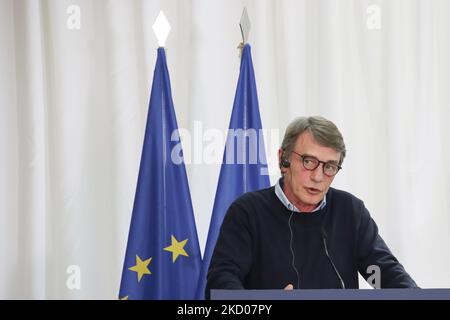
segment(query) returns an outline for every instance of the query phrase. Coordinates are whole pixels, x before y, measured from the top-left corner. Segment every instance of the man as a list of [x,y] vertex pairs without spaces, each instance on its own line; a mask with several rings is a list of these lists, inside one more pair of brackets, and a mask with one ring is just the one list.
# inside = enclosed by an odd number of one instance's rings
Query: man
[[342,135],[332,122],[321,117],[302,117],[295,120],[288,126],[278,155],[282,177],[274,187],[244,194],[230,206],[224,219],[210,265],[207,279],[206,296],[209,297],[209,289],[237,289],[358,288],[358,271],[367,279],[373,271],[367,272],[369,266],[380,270],[380,288],[409,288],[417,285],[394,256],[378,233],[378,229],[361,200],[351,194],[329,187],[341,168],[346,152]]

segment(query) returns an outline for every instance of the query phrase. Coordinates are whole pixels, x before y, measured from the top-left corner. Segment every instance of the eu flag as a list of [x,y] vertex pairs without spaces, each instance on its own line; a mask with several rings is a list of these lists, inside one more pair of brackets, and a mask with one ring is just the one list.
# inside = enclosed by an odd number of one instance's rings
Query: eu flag
[[265,152],[254,71],[252,61],[250,45],[246,44],[243,49],[241,61],[240,72],[227,139],[211,220],[208,235],[196,297],[203,300],[208,268],[224,216],[231,203],[243,193],[269,187],[270,183]]
[[131,222],[120,288],[119,299],[194,299],[201,265],[201,258],[191,200],[178,131],[178,127],[174,110],[169,76],[164,48],[158,49],[143,148]]

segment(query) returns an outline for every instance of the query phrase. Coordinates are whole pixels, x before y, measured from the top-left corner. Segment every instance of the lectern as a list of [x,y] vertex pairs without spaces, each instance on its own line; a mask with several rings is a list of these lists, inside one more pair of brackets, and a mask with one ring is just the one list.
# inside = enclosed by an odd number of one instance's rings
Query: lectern
[[450,300],[450,289],[344,289],[319,289],[321,290],[301,289],[288,291],[282,290],[221,290],[213,289],[211,292],[211,299],[214,300]]

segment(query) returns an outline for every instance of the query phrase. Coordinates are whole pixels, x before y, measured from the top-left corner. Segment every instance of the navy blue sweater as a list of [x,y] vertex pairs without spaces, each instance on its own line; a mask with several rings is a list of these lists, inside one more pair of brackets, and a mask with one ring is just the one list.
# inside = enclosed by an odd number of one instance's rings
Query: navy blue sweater
[[[300,288],[318,289],[323,288],[341,288],[341,283],[325,253],[321,228],[325,229],[327,236],[326,240],[329,253],[347,288],[358,288],[358,270],[365,279],[371,275],[366,273],[369,265],[377,265],[380,269],[381,288],[397,288],[418,287],[394,256],[378,233],[378,228],[362,201],[349,193],[331,188],[327,193],[327,205],[323,209],[313,213],[293,213],[286,208],[277,197],[273,187],[257,191],[244,194],[230,206],[224,219],[210,265],[207,278],[206,296],[209,297],[209,289],[281,289],[290,284]],[[291,235],[288,222],[291,214],[292,242],[293,255],[290,247]],[[293,256],[298,275],[293,266]]]

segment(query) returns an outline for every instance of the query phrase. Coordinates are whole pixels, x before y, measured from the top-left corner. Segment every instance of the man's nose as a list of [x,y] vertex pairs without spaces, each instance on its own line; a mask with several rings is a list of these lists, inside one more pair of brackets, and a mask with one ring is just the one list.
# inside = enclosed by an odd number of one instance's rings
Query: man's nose
[[318,167],[314,170],[312,171],[311,175],[311,179],[315,182],[322,182],[324,177],[323,169],[323,165],[321,162]]

